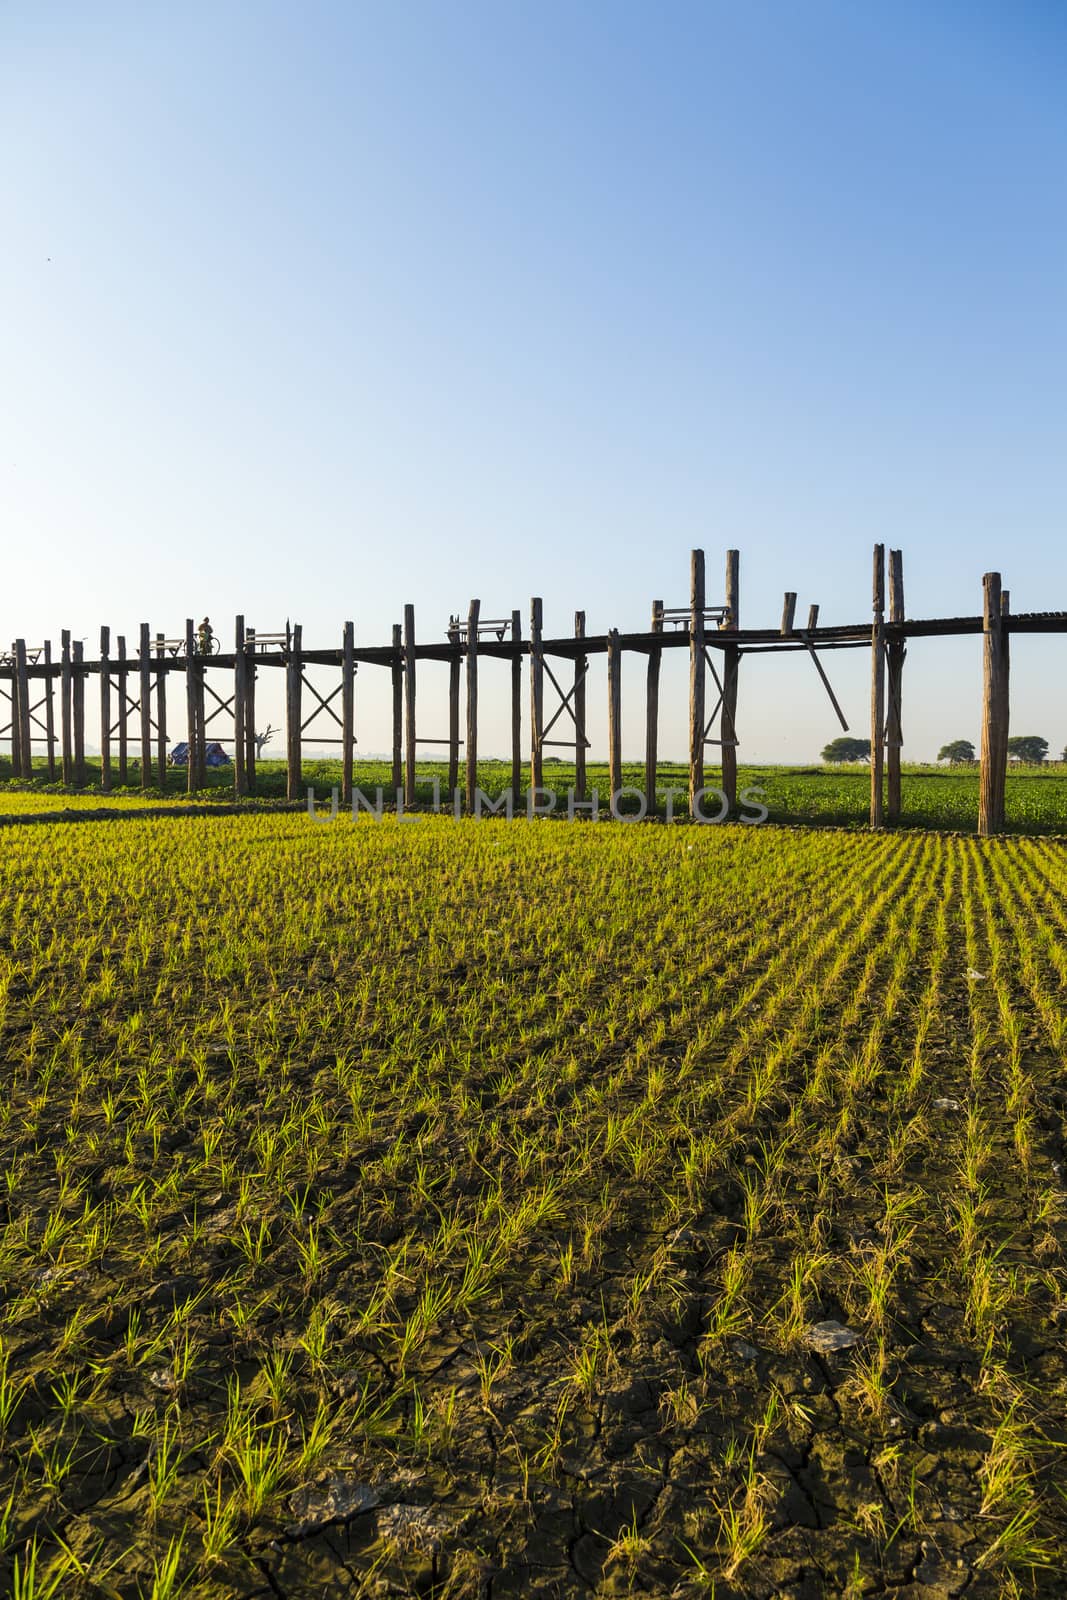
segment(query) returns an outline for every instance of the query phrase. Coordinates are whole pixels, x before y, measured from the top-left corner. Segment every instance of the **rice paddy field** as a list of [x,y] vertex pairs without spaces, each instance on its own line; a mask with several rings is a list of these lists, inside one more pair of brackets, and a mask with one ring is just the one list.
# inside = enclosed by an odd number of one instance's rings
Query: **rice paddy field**
[[30,1597],[583,1596],[850,1597],[1060,1595],[1067,1566],[1067,852],[1055,837],[977,839],[910,828],[873,837],[849,828],[644,826],[394,818],[314,824],[303,814],[92,819],[5,828],[0,846],[0,1010],[6,1079],[0,1122],[0,1591]]

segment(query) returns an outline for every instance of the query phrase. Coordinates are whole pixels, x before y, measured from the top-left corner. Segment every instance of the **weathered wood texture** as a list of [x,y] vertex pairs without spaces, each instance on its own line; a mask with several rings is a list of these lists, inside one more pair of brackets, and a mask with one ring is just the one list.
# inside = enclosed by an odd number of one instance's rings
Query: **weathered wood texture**
[[1000,574],[992,571],[983,576],[983,689],[978,832],[982,836],[989,836],[1001,830],[1004,822],[1004,805],[1009,717],[1009,660]]
[[185,633],[186,656],[185,663],[186,693],[186,733],[187,753],[186,782],[187,792],[195,793],[199,785],[196,754],[198,745],[196,675],[196,640],[193,619],[187,617]]
[[[729,806],[735,808],[737,801],[737,740],[736,723],[740,653],[738,647],[731,644],[723,649],[723,702],[720,722],[722,739],[721,756],[722,790]],[[740,627],[740,586],[739,551],[733,549],[726,551],[725,580],[725,603],[728,611],[723,624],[723,631],[736,632]]]
[[521,719],[522,697],[522,656],[518,653],[522,638],[520,613],[517,609],[512,611],[511,626],[512,643],[516,647],[511,662],[511,786],[513,803],[518,806],[522,791],[522,734]]
[[246,653],[245,620],[244,615],[236,615],[235,622],[234,688],[234,789],[235,799],[240,799],[248,794],[247,745],[247,697],[248,659]]
[[167,676],[164,665],[166,654],[164,635],[157,632],[155,649],[156,661],[156,679],[155,692],[156,702],[157,782],[162,793],[167,791],[168,763],[166,689]]
[[399,794],[402,784],[403,703],[404,683],[404,662],[401,624],[394,624],[392,630],[391,678],[392,686],[392,786],[395,794]]
[[[645,761],[645,796],[648,815],[655,815],[657,803],[658,735],[659,689],[662,658],[662,648],[649,648],[646,675],[646,738]],[[652,603],[651,631],[655,634],[662,634],[664,605],[660,598]]]
[[110,629],[106,625],[100,629],[100,646],[101,668],[99,678],[100,704],[101,788],[103,793],[111,792],[112,785],[111,742],[111,690]]
[[[580,802],[587,801],[587,748],[586,715],[587,710],[586,679],[588,668],[588,658],[583,655],[576,655],[574,665],[574,676],[572,696],[575,734],[575,797]],[[575,611],[574,630],[576,639],[583,639],[586,631],[586,614],[584,610]]]
[[301,799],[302,775],[302,624],[293,624],[288,646],[286,665],[287,794],[287,799],[294,800]]
[[[902,674],[906,652],[903,639],[892,635],[886,645],[887,697],[886,718],[886,820],[892,822],[898,821],[901,814],[902,706]],[[904,599],[902,551],[889,550],[889,623],[895,624],[904,622]]]
[[881,828],[884,820],[883,773],[884,753],[884,707],[885,685],[884,618],[885,594],[885,559],[884,546],[878,543],[874,548],[872,593],[873,613],[871,632],[871,678],[870,827]]
[[355,747],[355,685],[354,624],[351,620],[344,623],[342,645],[342,802],[346,809],[351,807],[353,792],[353,767]]
[[[72,719],[72,684],[71,639],[69,630],[63,629],[61,635],[61,691],[60,698],[62,765],[62,780],[65,786],[74,782],[73,736]],[[125,644],[120,638],[120,648]]]
[[465,801],[468,814],[474,811],[477,786],[478,736],[478,633],[480,614],[480,599],[472,599],[469,606],[467,632],[466,677],[466,768]]
[[609,645],[607,658],[608,680],[608,735],[609,757],[609,803],[613,803],[615,796],[622,785],[621,742],[621,656],[618,630],[612,628],[609,632]]
[[405,760],[404,799],[406,805],[414,806],[416,798],[416,666],[414,608],[410,603],[404,606],[404,666]]
[[448,637],[452,650],[449,661],[449,717],[447,790],[451,802],[456,792],[458,784],[460,737],[460,693],[462,658],[462,645],[458,623],[450,623]]
[[531,788],[538,789],[543,788],[543,742],[544,678],[544,665],[541,651],[543,627],[543,605],[541,597],[534,597],[531,602],[530,681],[531,713]]
[[46,670],[45,689],[45,729],[47,745],[47,768],[49,781],[54,783],[56,776],[54,707],[55,680],[52,670],[52,649],[50,640],[45,640],[43,648],[43,657]]
[[141,789],[145,790],[152,785],[152,778],[151,655],[149,623],[141,623],[139,630],[139,701],[141,758],[140,762]]
[[703,550],[694,550],[691,555],[691,584],[689,638],[690,661],[689,710],[689,808],[691,816],[697,816],[698,796],[704,785],[705,687],[705,567]]
[[86,782],[85,743],[85,682],[83,641],[74,640],[71,647],[71,679],[73,742],[73,780],[76,786],[84,786]]

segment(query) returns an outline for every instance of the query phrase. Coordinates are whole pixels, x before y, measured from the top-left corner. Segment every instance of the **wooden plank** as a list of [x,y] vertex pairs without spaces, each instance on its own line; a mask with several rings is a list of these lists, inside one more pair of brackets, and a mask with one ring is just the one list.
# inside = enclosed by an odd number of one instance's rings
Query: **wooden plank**
[[198,766],[196,755],[198,743],[196,677],[196,640],[193,619],[186,618],[186,654],[185,665],[187,728],[186,732],[187,752],[187,769],[186,774],[187,792],[195,793],[198,787]]
[[139,681],[141,756],[141,789],[146,790],[152,783],[151,679],[150,675],[151,655],[149,623],[141,623],[139,631]]
[[471,599],[468,615],[466,669],[466,791],[465,796],[466,808],[469,813],[473,813],[477,786],[478,735],[478,628],[480,614],[480,599]]
[[621,753],[621,656],[618,630],[609,630],[609,645],[607,657],[608,685],[609,802],[609,806],[614,802],[614,798],[622,786]]
[[[655,816],[657,801],[658,730],[659,690],[662,649],[651,649],[648,654],[646,681],[646,728],[645,793],[648,815]],[[663,627],[663,600],[653,600],[651,629],[654,634],[661,634]]]
[[302,637],[302,624],[293,624],[286,660],[286,725],[287,747],[287,797],[290,801],[301,799],[302,775]]
[[111,697],[110,628],[104,625],[100,631],[100,649],[101,665],[99,686],[100,694],[100,705],[101,787],[102,793],[110,793],[112,786],[111,740]]
[[399,793],[402,782],[403,691],[403,667],[402,630],[400,624],[394,624],[392,631],[392,655],[391,664],[392,686],[392,784],[394,793]]
[[544,665],[541,649],[543,629],[543,605],[541,597],[534,597],[531,602],[530,681],[531,707],[531,788],[538,789],[543,788],[543,722],[544,700]]
[[73,772],[75,785],[80,787],[86,784],[85,749],[85,674],[83,668],[84,653],[82,640],[74,640],[71,649],[71,676],[73,743]]
[[873,619],[871,629],[871,745],[870,766],[871,784],[870,807],[870,826],[876,829],[884,825],[883,780],[885,724],[884,706],[885,684],[884,612],[885,558],[884,546],[877,543],[874,547],[873,576]]
[[794,625],[797,596],[795,592],[785,592],[784,597],[780,632],[784,637],[792,634],[794,630]]
[[1003,825],[1003,799],[1007,760],[1007,689],[1008,677],[1007,638],[1002,608],[1001,579],[999,573],[991,572],[983,576],[983,692],[978,833],[985,838],[997,832]]
[[[586,718],[587,705],[586,698],[586,675],[588,668],[588,660],[585,656],[577,655],[574,664],[573,706],[575,727],[575,798],[580,802],[587,801]],[[575,611],[575,639],[584,639],[586,628],[586,614],[584,610]]]
[[257,677],[256,654],[256,630],[245,626],[245,650],[247,661],[246,673],[245,750],[245,761],[248,791],[251,795],[256,792],[256,771],[258,755],[258,747],[256,741],[256,681]]
[[[723,702],[720,723],[723,741],[721,755],[722,790],[729,806],[735,808],[737,801],[737,743],[736,722],[740,650],[736,644],[729,644],[723,650]],[[725,601],[727,613],[722,630],[733,634],[740,629],[740,596],[739,551],[729,549],[726,553],[725,582]]]
[[52,671],[52,652],[50,640],[45,640],[43,647],[43,658],[46,669],[45,688],[45,718],[47,749],[47,768],[49,781],[54,783],[56,775],[54,709],[54,696],[55,680]]
[[458,784],[459,751],[460,687],[462,656],[462,648],[458,623],[450,620],[448,636],[452,651],[449,661],[449,722],[447,790],[450,800],[454,797]]
[[404,608],[404,692],[405,769],[404,784],[404,799],[407,806],[414,806],[416,798],[416,670],[414,606],[408,603]]
[[117,656],[115,673],[117,682],[118,704],[117,730],[118,736],[118,781],[121,788],[128,784],[128,741],[127,737],[128,719],[127,694],[126,642],[124,635],[119,635],[116,642]]
[[691,552],[691,589],[689,635],[690,644],[689,729],[689,808],[691,817],[697,814],[697,796],[704,786],[705,678],[705,566],[703,549],[698,549]]
[[13,758],[12,767],[14,774],[26,780],[32,779],[32,735],[27,654],[25,639],[15,640],[15,669],[13,683],[14,693],[12,705],[12,743],[13,757],[17,753],[18,766]]
[[158,631],[155,640],[156,670],[156,724],[157,746],[157,783],[162,794],[167,792],[168,766],[167,720],[166,705],[166,651],[164,635]]
[[521,711],[522,689],[522,657],[518,648],[521,644],[521,614],[517,609],[512,611],[511,628],[511,641],[516,648],[511,659],[511,784],[513,803],[519,805],[522,792],[522,750]]
[[351,808],[353,793],[353,769],[355,738],[355,672],[354,649],[354,623],[350,620],[344,623],[342,650],[342,803],[347,810]]
[[62,766],[62,780],[64,785],[71,785],[74,779],[72,711],[71,637],[69,630],[64,629],[61,633],[61,689],[60,698]]
[[[892,635],[886,644],[887,694],[886,739],[886,819],[891,822],[899,821],[901,810],[902,706],[902,674],[906,651],[903,639]],[[891,624],[903,623],[905,614],[904,603],[902,552],[898,549],[889,551],[889,620]]]
[[245,623],[244,616],[240,614],[235,617],[234,687],[234,788],[235,800],[248,795],[247,746],[247,698],[248,660],[246,652]]

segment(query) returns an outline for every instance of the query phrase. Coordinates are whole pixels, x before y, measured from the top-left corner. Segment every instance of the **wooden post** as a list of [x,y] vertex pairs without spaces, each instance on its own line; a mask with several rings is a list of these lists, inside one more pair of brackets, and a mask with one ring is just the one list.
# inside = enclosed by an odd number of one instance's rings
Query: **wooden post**
[[72,730],[72,688],[71,665],[71,643],[69,630],[63,629],[61,635],[61,683],[60,704],[62,760],[62,780],[64,785],[72,785],[74,776]]
[[816,602],[809,607],[809,611],[807,625],[807,631],[810,632],[814,631],[818,624],[819,606]]
[[245,670],[246,704],[244,721],[245,727],[245,761],[247,793],[255,793],[257,753],[256,737],[255,688],[256,678],[255,629],[245,628],[245,648],[246,666]]
[[1009,694],[1010,650],[1010,633],[1008,623],[1010,610],[1008,589],[1001,589],[1001,654],[1002,670],[1000,676],[1000,699],[998,719],[1000,729],[1001,753],[998,771],[997,803],[999,820],[999,826],[1003,829],[1005,818],[1005,790],[1008,761],[1008,748],[1010,709]]
[[111,752],[111,705],[110,628],[102,625],[100,633],[100,736],[101,758],[101,789],[104,794],[110,792],[112,787]]
[[[198,650],[195,666],[196,720],[197,733],[196,748],[197,782],[199,788],[207,788],[206,744],[206,700],[205,693],[206,659]],[[196,642],[199,646],[199,631]]]
[[[730,808],[735,808],[737,801],[737,750],[736,717],[740,652],[736,645],[727,645],[723,651],[723,702],[720,724],[722,741],[721,756],[722,790]],[[740,627],[739,551],[729,549],[726,553],[725,584],[725,601],[728,613],[724,621],[724,630],[736,632]]]
[[85,757],[85,674],[82,667],[83,655],[83,645],[81,639],[72,643],[72,709],[73,731],[73,764],[75,785],[84,787],[86,780]]
[[541,597],[534,597],[531,602],[530,680],[531,702],[531,787],[538,790],[543,786],[543,692],[544,670],[542,652],[543,606]]
[[301,799],[302,773],[302,732],[301,728],[302,710],[302,624],[293,624],[287,655],[286,672],[287,787],[287,798],[291,801]]
[[705,678],[705,575],[704,552],[698,549],[691,552],[690,665],[690,682],[689,705],[690,714],[689,761],[689,807],[691,817],[696,815],[698,793],[704,786]]
[[514,806],[519,806],[522,789],[521,705],[522,689],[522,657],[518,647],[521,643],[521,619],[519,610],[513,610],[511,623],[512,643],[515,648],[511,663],[511,758],[512,762],[511,785]]
[[794,629],[795,612],[797,596],[795,592],[785,592],[784,597],[781,624],[781,635],[786,636],[792,635]]
[[392,669],[393,712],[392,723],[392,786],[395,794],[399,792],[402,782],[403,685],[402,630],[400,624],[393,624],[392,645],[393,650]]
[[163,633],[156,633],[156,714],[157,736],[157,782],[161,792],[166,793],[168,764],[166,702],[166,671],[165,667],[166,649]]
[[612,628],[608,635],[607,667],[608,671],[608,732],[609,754],[609,807],[613,806],[615,797],[622,786],[621,753],[621,658],[618,629]]
[[416,668],[414,606],[408,603],[404,608],[404,670],[405,690],[404,703],[405,725],[405,759],[404,802],[408,807],[414,806],[416,798]]
[[117,722],[118,744],[118,782],[121,787],[126,787],[128,779],[127,715],[126,687],[127,679],[125,636],[119,635],[116,642],[117,652],[116,672],[118,695],[118,713]]
[[[662,651],[659,647],[651,647],[648,658],[646,688],[646,731],[645,794],[648,816],[656,815],[657,797],[658,729],[659,687]],[[653,600],[651,627],[652,633],[663,634],[663,600]]]
[[992,572],[983,576],[984,605],[983,618],[983,701],[978,832],[982,836],[993,835],[1003,826],[1003,798],[1007,761],[1009,665],[1007,651],[1007,638],[1003,612],[1000,573]]
[[349,810],[352,804],[355,727],[354,719],[355,703],[354,623],[350,619],[344,625],[342,652],[342,805]]
[[885,603],[885,553],[883,544],[876,544],[874,548],[872,597],[873,603],[873,617],[871,633],[871,739],[870,762],[871,789],[870,800],[870,825],[874,830],[883,826],[883,776],[885,725],[884,703],[885,693],[884,607]]
[[462,650],[458,624],[450,621],[448,636],[452,649],[449,662],[449,752],[447,786],[450,802],[455,794],[458,782],[459,745],[460,682]]
[[12,732],[18,736],[12,738],[13,754],[17,751],[18,761],[13,760],[12,768],[15,775],[28,780],[32,778],[32,737],[27,653],[25,639],[15,640],[15,671],[13,685],[15,692],[12,703]]
[[52,653],[50,640],[45,640],[43,648],[44,663],[46,668],[45,687],[45,718],[47,749],[47,766],[49,782],[54,782],[56,774],[54,713],[54,680],[52,672]]
[[186,618],[186,670],[187,734],[187,793],[195,793],[198,787],[197,752],[198,741],[197,720],[197,699],[195,678],[196,666],[196,643],[193,620]]
[[[887,789],[886,819],[892,822],[899,821],[901,810],[902,689],[902,672],[906,651],[903,638],[889,638],[886,651],[887,669],[887,702],[886,749]],[[889,553],[889,623],[902,623],[905,617],[902,560],[902,551],[891,549]]]
[[468,812],[473,812],[477,782],[478,737],[477,728],[478,706],[478,629],[480,613],[480,599],[472,599],[469,606],[467,636],[466,683],[467,690],[466,707],[466,807]]
[[150,632],[148,623],[141,623],[139,634],[139,689],[141,745],[141,787],[144,791],[152,782],[151,686],[150,667]]
[[[586,684],[585,677],[588,665],[587,658],[583,655],[575,657],[573,702],[575,729],[575,798],[583,803],[587,798],[586,727]],[[586,628],[586,612],[582,610],[575,613],[574,629],[576,638],[584,639]]]
[[235,619],[234,696],[234,788],[235,800],[248,795],[247,754],[247,687],[248,663],[245,651],[245,616],[238,614]]

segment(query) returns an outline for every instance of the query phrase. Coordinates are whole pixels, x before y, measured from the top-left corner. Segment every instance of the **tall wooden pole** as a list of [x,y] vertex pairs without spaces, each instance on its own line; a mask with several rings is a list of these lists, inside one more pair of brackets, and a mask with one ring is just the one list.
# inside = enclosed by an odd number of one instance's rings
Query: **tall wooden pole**
[[705,676],[705,575],[704,552],[699,549],[691,552],[690,665],[689,709],[690,713],[689,746],[689,800],[690,816],[696,816],[697,796],[704,786]]
[[246,693],[245,728],[245,763],[248,794],[256,792],[256,765],[257,761],[256,728],[256,677],[255,628],[245,628],[246,673],[245,677]]
[[[903,638],[891,637],[886,647],[887,678],[886,762],[887,778],[886,818],[893,823],[899,820],[901,812],[902,704],[902,672],[906,651]],[[905,615],[902,558],[902,551],[891,549],[889,553],[889,620],[891,624],[903,623]]]
[[77,786],[84,786],[86,779],[85,756],[85,674],[82,666],[83,658],[83,642],[77,639],[72,645],[72,665],[71,670],[72,686],[73,756],[74,781]]
[[286,674],[287,789],[287,797],[290,801],[301,799],[302,770],[302,624],[293,624],[287,655]]
[[1005,820],[1005,791],[1008,756],[1009,722],[1010,718],[1009,687],[1010,657],[1010,633],[1008,623],[1010,610],[1008,589],[1001,589],[1001,654],[1002,668],[1000,676],[1000,698],[998,710],[998,720],[1000,731],[1001,749],[998,773],[998,812],[1002,828]]
[[248,661],[245,648],[245,620],[243,615],[236,615],[235,620],[234,694],[234,786],[235,800],[248,795],[247,746],[247,723]]
[[[649,649],[646,682],[646,744],[645,767],[645,795],[648,816],[656,815],[657,794],[659,686],[662,650],[656,646]],[[652,633],[663,634],[663,600],[653,600],[651,627]]]
[[477,784],[478,736],[478,629],[480,614],[480,599],[472,599],[469,606],[467,636],[466,683],[466,809],[473,813]]
[[43,648],[43,658],[46,669],[45,686],[45,718],[47,749],[47,766],[49,782],[54,782],[56,774],[54,712],[54,677],[51,670],[52,664],[51,640],[45,640]]
[[609,806],[614,805],[614,798],[622,786],[621,747],[621,658],[618,629],[612,628],[608,635],[607,665],[608,673],[608,731],[609,753]]
[[12,724],[13,735],[17,726],[17,739],[13,738],[13,751],[18,750],[18,765],[12,764],[15,775],[28,780],[32,778],[32,738],[27,650],[25,640],[19,638],[15,643],[15,670]]
[[71,639],[69,630],[65,629],[61,633],[61,681],[60,704],[62,764],[62,781],[64,785],[70,786],[74,780],[72,721]]
[[982,836],[994,835],[1003,825],[1003,798],[1007,761],[1009,664],[1007,650],[1007,636],[1002,607],[1001,576],[992,571],[983,576],[983,699],[978,832]]
[[101,759],[101,789],[104,794],[110,792],[112,787],[111,752],[111,692],[110,659],[110,628],[104,625],[100,631],[100,737]]
[[541,597],[534,597],[531,602],[530,682],[531,702],[531,788],[538,789],[543,787],[543,736],[544,672],[542,652],[543,606]]
[[885,730],[885,661],[884,638],[885,576],[885,553],[883,544],[875,544],[874,549],[872,598],[873,614],[871,634],[871,734],[870,767],[871,783],[870,806],[870,827],[879,829],[883,824],[883,773]]
[[522,658],[519,648],[521,641],[521,614],[517,609],[512,611],[511,629],[514,652],[511,662],[511,784],[513,803],[518,807],[522,790],[521,701],[522,697]]
[[395,793],[399,792],[402,782],[403,693],[403,669],[402,630],[400,624],[394,624],[392,632],[392,786]]
[[462,651],[458,622],[452,624],[451,619],[448,634],[451,650],[449,661],[449,751],[447,788],[450,799],[454,796],[458,783],[459,757],[460,686]]
[[167,736],[166,692],[167,675],[165,666],[166,650],[164,635],[157,632],[155,642],[156,664],[156,722],[157,744],[157,779],[159,790],[165,794],[167,787],[168,759]]
[[414,606],[408,603],[404,608],[404,700],[405,766],[404,791],[405,806],[414,806],[416,798],[416,668]]
[[[575,729],[575,798],[583,803],[587,798],[586,725],[586,674],[588,663],[585,655],[575,657],[573,701]],[[584,639],[586,628],[586,612],[582,610],[575,612],[574,630],[576,639]]]
[[197,699],[195,678],[196,666],[196,642],[193,619],[186,618],[186,673],[187,751],[187,792],[191,794],[197,792],[198,780],[197,748],[198,744],[197,715]]
[[141,623],[139,633],[139,685],[141,752],[141,789],[146,789],[152,784],[151,678],[150,674],[151,660],[150,632],[148,623]]
[[[737,645],[726,645],[723,651],[723,702],[720,724],[722,741],[721,754],[722,789],[730,809],[737,806],[737,745],[736,720],[740,651]],[[724,631],[736,632],[740,627],[740,597],[739,552],[734,549],[726,551],[725,587],[725,602],[728,611],[723,624]]]
[[345,808],[350,808],[352,803],[355,732],[355,687],[354,624],[351,620],[344,623],[342,651],[342,801]]

